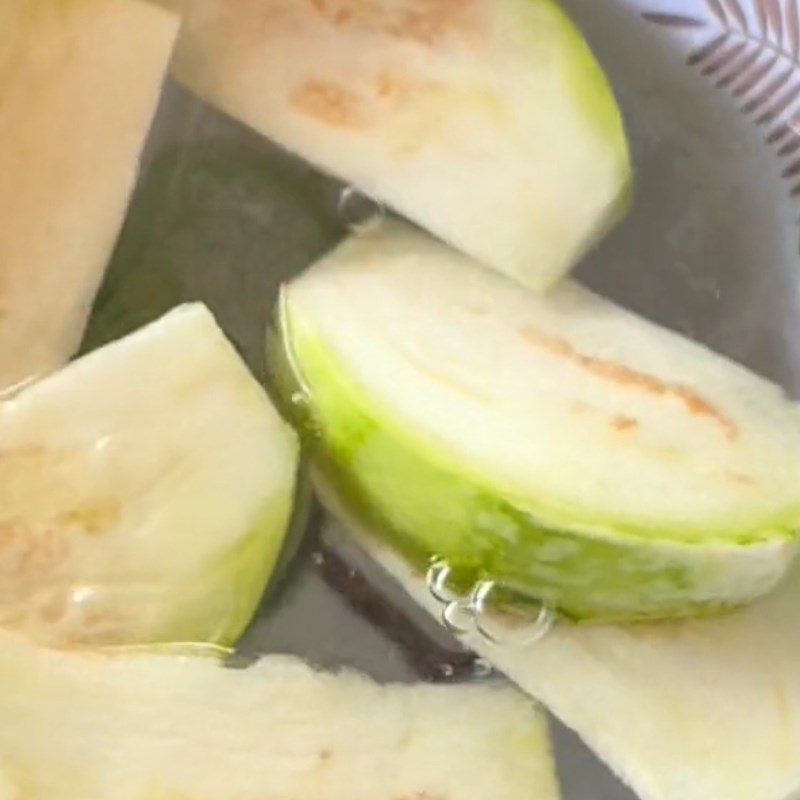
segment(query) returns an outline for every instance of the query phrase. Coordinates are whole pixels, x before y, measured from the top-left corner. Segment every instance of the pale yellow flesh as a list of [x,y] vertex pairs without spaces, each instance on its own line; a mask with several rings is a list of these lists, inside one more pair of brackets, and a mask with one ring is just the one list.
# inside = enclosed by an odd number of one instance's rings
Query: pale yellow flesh
[[293,657],[272,656],[245,670],[224,669],[212,658],[141,655],[68,654],[38,649],[19,639],[0,633],[0,799],[5,800],[462,800],[557,800],[558,793],[544,717],[533,703],[503,683],[482,686],[378,685],[356,674],[320,674]]
[[[796,568],[776,593],[747,609],[713,619],[620,626],[576,627],[561,623],[535,645],[493,644],[473,631],[459,638],[532,696],[540,700],[586,741],[643,800],[787,800],[800,790],[800,571]],[[375,538],[358,531],[351,518],[347,535],[336,525],[326,531],[327,539],[346,551],[356,564],[368,554],[422,607],[438,618],[442,609],[427,590],[423,577]],[[518,643],[526,632],[497,619],[487,620],[493,633]]]
[[42,374],[62,364],[78,346],[91,303],[118,234],[137,173],[140,154],[156,105],[178,27],[178,17],[141,0],[4,0],[0,5],[0,312],[0,391]]
[[20,630],[39,641],[62,646],[180,640],[230,642],[249,621],[280,549],[290,516],[297,462],[297,440],[203,306],[187,305],[129,336],[80,359],[0,405],[0,626]]
[[629,174],[625,135],[610,89],[579,34],[552,0],[259,0],[255,2],[220,0],[158,0],[185,15],[173,69],[177,77],[206,100],[318,166],[384,202],[458,248],[537,289],[548,285],[562,275],[619,213]]
[[[707,544],[771,539],[789,546],[790,532],[800,519],[800,408],[786,398],[779,387],[701,345],[634,314],[574,282],[565,281],[545,295],[532,294],[405,223],[389,220],[344,242],[285,287],[285,305],[296,339],[318,342],[333,374],[354,387],[350,401],[434,459],[529,511],[543,525],[612,536],[627,532],[656,539]],[[296,343],[294,356],[303,375],[305,351]],[[789,552],[775,552],[776,562],[788,562]],[[359,431],[352,433],[357,453]]]

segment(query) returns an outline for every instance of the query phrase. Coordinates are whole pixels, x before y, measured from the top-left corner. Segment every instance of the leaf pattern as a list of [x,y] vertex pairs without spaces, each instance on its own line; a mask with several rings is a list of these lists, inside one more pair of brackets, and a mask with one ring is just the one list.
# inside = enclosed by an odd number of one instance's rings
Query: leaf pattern
[[756,123],[760,125],[764,125],[778,119],[791,107],[800,99],[800,81],[790,85],[788,90],[786,91],[776,99],[764,110],[760,116],[756,118]]
[[745,114],[751,114],[761,108],[763,104],[772,98],[778,90],[785,86],[795,72],[795,67],[790,66],[775,77],[768,83],[757,93],[752,95],[742,107]]
[[798,0],[785,0],[786,4],[786,26],[788,33],[790,52],[793,58],[797,60],[800,55],[800,10],[798,7]]
[[736,84],[732,90],[734,97],[745,97],[755,90],[766,77],[771,73],[773,69],[779,61],[779,54],[774,53],[760,64],[740,75],[741,81]]
[[[780,124],[772,129],[766,137],[766,144],[778,146],[791,131],[786,124]],[[787,145],[782,145],[778,150],[777,154],[780,157],[784,156]]]
[[718,22],[728,25],[728,18],[724,8],[721,3],[721,0],[705,0],[706,5],[713,16],[715,16]]
[[735,61],[731,64],[729,69],[723,75],[718,78],[716,85],[720,88],[727,87],[746,71],[750,69],[761,56],[761,52],[760,48],[751,46],[748,42],[748,47],[745,51],[742,58]]
[[763,32],[768,30],[770,22],[767,13],[767,3],[762,0],[758,0],[756,4],[756,13],[759,26],[759,29]]
[[[794,136],[788,142],[779,148],[777,152],[778,156],[783,158],[791,155],[800,150],[800,137]],[[788,134],[791,130],[788,125],[784,126]]]
[[741,31],[746,31],[748,28],[748,22],[739,0],[721,0],[721,3],[724,3],[729,13],[729,18],[733,20]]
[[781,175],[785,178],[791,178],[800,175],[800,160],[795,158],[785,169]]
[[769,36],[769,32],[772,31],[776,44],[783,44],[783,15],[779,0],[757,0],[757,4],[764,15],[765,21],[763,32],[765,36]]
[[735,42],[731,47],[727,48],[714,59],[706,62],[702,68],[701,73],[706,76],[715,75],[719,70],[732,64],[743,51],[747,44],[746,40],[743,42]]
[[728,33],[722,33],[688,56],[687,63],[692,66],[706,62],[722,47],[727,43],[730,37]]
[[744,114],[752,118],[753,122],[764,129],[765,141],[775,148],[777,156],[785,162],[782,174],[786,180],[791,181],[790,194],[800,199],[800,0],[699,0],[699,15],[692,16],[685,13],[685,4],[681,3],[681,14],[670,11],[651,11],[644,15],[647,20],[660,26],[677,30],[697,30],[699,42],[688,54],[687,63],[735,98]]
[[678,28],[683,28],[704,27],[705,23],[703,20],[683,15],[651,12],[646,12],[644,15],[645,19],[661,25]]

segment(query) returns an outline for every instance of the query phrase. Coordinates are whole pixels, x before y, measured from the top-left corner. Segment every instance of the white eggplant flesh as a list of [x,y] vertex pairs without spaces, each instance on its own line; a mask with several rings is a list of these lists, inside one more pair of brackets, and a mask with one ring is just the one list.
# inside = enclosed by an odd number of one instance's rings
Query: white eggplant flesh
[[233,642],[249,622],[284,541],[293,500],[298,453],[297,440],[203,305],[186,305],[125,338],[92,353],[0,404],[0,627],[21,631],[40,642],[63,646],[172,641]]
[[261,0],[252,3],[223,0],[160,0],[184,15],[185,23],[176,51],[173,73],[200,96],[295,153],[385,203],[458,248],[535,289],[554,284],[626,210],[630,172],[628,149],[620,112],[606,78],[578,29],[553,0]]
[[[532,630],[527,623],[490,613],[481,622],[499,642],[491,642],[473,628],[459,638],[575,730],[642,800],[785,800],[799,795],[800,791],[800,571],[796,566],[776,592],[748,607],[720,617],[628,625],[580,626],[561,623],[534,644],[523,645]],[[377,562],[384,592],[402,590],[439,620],[443,607],[431,595],[422,575],[371,534],[357,533],[351,519],[348,532],[332,525],[327,532],[328,544],[345,553],[350,563],[374,574]]]
[[285,288],[280,310],[284,355],[314,449],[349,502],[418,563],[445,558],[466,583],[485,576],[545,602],[577,620],[623,620],[709,613],[750,601],[775,587],[796,552],[796,530],[800,516],[800,413],[778,387],[700,345],[633,314],[573,283],[564,283],[546,295],[535,295],[403,223],[389,221],[349,240]]
[[96,293],[120,229],[138,173],[140,158],[161,91],[178,28],[178,16],[141,0],[5,0],[0,5],[0,128],[0,306],[0,391],[9,390],[62,366],[77,349]]
[[502,682],[474,686],[380,685],[353,673],[324,674],[291,657],[269,656],[245,669],[224,668],[214,656],[135,653],[68,653],[38,649],[23,640],[0,633],[0,797],[9,800],[361,800],[559,800],[545,717],[535,703]]

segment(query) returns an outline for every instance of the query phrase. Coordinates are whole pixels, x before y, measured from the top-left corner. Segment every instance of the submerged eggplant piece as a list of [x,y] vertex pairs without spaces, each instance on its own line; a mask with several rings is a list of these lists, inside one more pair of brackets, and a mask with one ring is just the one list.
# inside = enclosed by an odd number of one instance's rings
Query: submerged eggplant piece
[[177,77],[202,97],[311,162],[386,203],[461,250],[536,289],[552,285],[624,211],[630,171],[627,144],[619,111],[605,77],[581,35],[554,0],[259,0],[253,3],[224,0],[159,0],[186,16],[173,67]]
[[117,237],[137,173],[140,155],[158,99],[179,23],[174,15],[141,0],[2,0],[0,8],[0,286],[0,391],[58,368],[77,350],[95,293]]
[[[800,570],[796,565],[776,592],[754,604],[721,617],[616,626],[577,626],[560,623],[533,647],[494,644],[475,632],[458,637],[575,730],[642,800],[781,800],[797,797],[800,786]],[[346,550],[351,565],[363,561],[365,569],[373,569],[359,548],[380,564],[382,585],[386,591],[386,572],[427,611],[438,617],[442,607],[432,597],[422,576],[377,538],[349,525],[346,533],[338,526],[327,529],[328,542]],[[498,614],[484,621],[501,640],[520,641],[521,631]]]
[[249,622],[283,542],[292,503],[297,459],[297,441],[204,307],[189,304],[132,335],[80,359],[0,405],[0,627],[22,631],[39,641],[61,646],[166,641],[232,642]]
[[775,587],[795,553],[795,531],[800,514],[800,415],[777,387],[699,345],[637,317],[571,282],[544,296],[533,295],[402,223],[391,222],[349,241],[285,288],[280,309],[283,346],[301,410],[305,410],[317,457],[343,496],[417,564],[445,558],[464,585],[485,575],[578,619],[597,620],[652,618],[712,612],[752,600]]
[[39,650],[21,640],[0,633],[0,793],[3,797],[45,800],[313,800],[557,800],[558,792],[544,716],[533,703],[501,683],[478,686],[378,685],[356,674],[325,675],[290,657],[271,656],[246,669],[225,669],[212,657],[135,654],[78,654]]

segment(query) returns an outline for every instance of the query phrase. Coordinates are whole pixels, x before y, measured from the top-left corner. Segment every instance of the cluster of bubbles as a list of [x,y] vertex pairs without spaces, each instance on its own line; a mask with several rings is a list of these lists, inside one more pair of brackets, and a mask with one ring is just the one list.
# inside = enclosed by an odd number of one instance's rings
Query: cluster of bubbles
[[431,595],[441,606],[441,620],[445,627],[456,635],[466,635],[476,633],[492,644],[521,647],[532,646],[543,638],[552,628],[556,618],[553,610],[545,603],[538,603],[538,614],[521,631],[512,633],[507,628],[497,624],[489,607],[491,597],[499,587],[496,581],[489,579],[479,580],[466,595],[454,592],[447,586],[453,570],[445,560],[437,559],[431,563],[426,575],[426,584]]

